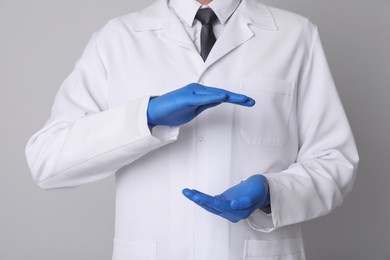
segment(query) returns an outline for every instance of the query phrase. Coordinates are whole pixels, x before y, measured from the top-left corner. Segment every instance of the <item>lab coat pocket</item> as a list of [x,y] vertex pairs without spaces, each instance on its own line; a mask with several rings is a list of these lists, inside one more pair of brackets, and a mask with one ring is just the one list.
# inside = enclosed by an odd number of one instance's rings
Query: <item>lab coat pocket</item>
[[299,238],[287,238],[289,239],[273,240],[245,240],[244,260],[304,260],[305,258],[302,240]]
[[241,78],[241,92],[255,99],[256,103],[253,107],[248,108],[244,107],[240,108],[240,132],[244,139],[250,144],[258,144],[272,146],[281,146],[288,140],[288,126],[293,102],[295,86],[296,82],[273,78],[247,77]]
[[136,241],[130,240],[114,239],[114,243],[113,258],[112,260],[157,260],[157,243],[154,241]]

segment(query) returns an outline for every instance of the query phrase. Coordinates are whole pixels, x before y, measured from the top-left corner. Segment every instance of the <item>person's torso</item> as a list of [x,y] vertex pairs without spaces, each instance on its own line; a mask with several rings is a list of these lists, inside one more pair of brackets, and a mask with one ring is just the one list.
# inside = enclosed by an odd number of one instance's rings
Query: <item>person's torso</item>
[[245,221],[234,224],[207,212],[187,200],[181,193],[183,188],[194,188],[210,194],[218,194],[253,174],[280,172],[296,161],[298,146],[296,109],[296,92],[299,79],[310,43],[305,31],[305,19],[276,9],[271,10],[277,18],[277,26],[267,28],[258,24],[247,24],[242,20],[244,16],[240,6],[214,46],[205,64],[180,23],[174,16],[166,17],[162,28],[157,19],[148,21],[145,13],[132,14],[110,22],[105,30],[110,32],[110,37],[101,42],[100,48],[103,62],[106,66],[109,83],[109,106],[114,107],[140,97],[160,95],[194,82],[248,95],[256,100],[256,105],[250,108],[226,104],[205,111],[194,120],[180,128],[180,134],[177,141],[147,154],[131,164],[120,169],[117,174],[117,191],[115,245],[114,259],[202,260],[211,259],[304,259],[303,252],[296,252],[303,246],[299,226],[284,227],[270,233],[263,233],[251,229]]

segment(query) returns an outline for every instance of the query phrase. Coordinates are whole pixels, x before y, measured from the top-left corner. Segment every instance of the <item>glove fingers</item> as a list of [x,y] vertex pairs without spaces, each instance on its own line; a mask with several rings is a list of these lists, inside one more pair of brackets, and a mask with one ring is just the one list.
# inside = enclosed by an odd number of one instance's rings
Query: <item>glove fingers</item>
[[210,207],[225,213],[230,213],[231,211],[230,205],[230,201],[226,200],[219,199],[209,195],[201,193],[199,193],[194,196],[194,200],[202,204],[203,205]]
[[209,212],[219,216],[223,215],[224,213],[219,211],[215,209],[204,205],[196,202],[193,202],[204,209]]
[[198,194],[204,194],[196,190],[184,189],[183,192],[184,195],[189,199],[201,207],[210,212],[217,215],[221,215],[222,213],[222,212],[218,210],[204,205],[196,198],[193,197]]
[[243,219],[243,215],[239,214],[243,212],[238,212],[231,209],[229,203],[229,201],[225,200],[216,199],[211,201],[205,201],[203,197],[199,202],[194,202],[206,210],[220,216],[234,223],[236,223],[242,219]]
[[242,218],[239,217],[232,214],[227,213],[219,211],[211,207],[201,204],[195,203],[198,205],[209,212],[210,212],[221,217],[226,219],[234,223],[236,223],[242,219]]
[[200,94],[202,95],[196,94],[194,92],[194,94],[191,100],[189,100],[189,104],[193,106],[200,106],[218,103],[223,102],[225,102],[227,98],[227,95],[224,93],[211,93],[206,95]]
[[183,195],[187,197],[187,198],[191,198],[196,192],[193,190],[186,188],[182,190]]
[[193,190],[185,189],[184,191],[183,189],[183,194],[192,201],[196,204],[201,207],[205,210],[211,213],[226,219],[234,223],[235,223],[241,220],[242,218],[229,213],[223,212],[215,208],[209,206],[202,203],[204,201],[201,201],[196,198],[194,200],[193,196],[197,195],[195,194],[199,194],[206,195],[195,190]]
[[214,103],[206,105],[200,106],[198,107],[196,111],[196,115],[200,115],[199,114],[207,109],[214,107],[222,103],[220,102],[218,103]]
[[228,97],[227,98],[224,102],[232,103],[247,106],[253,106],[256,102],[251,98],[245,95],[232,92],[223,89],[203,86],[205,87],[201,88],[199,88],[194,91],[195,95],[203,95],[220,94],[224,94]]
[[186,189],[182,191],[184,195],[191,200],[196,203],[199,204],[213,208],[216,210],[227,213],[229,213],[233,210],[230,207],[230,201],[214,197],[196,190],[190,190]]

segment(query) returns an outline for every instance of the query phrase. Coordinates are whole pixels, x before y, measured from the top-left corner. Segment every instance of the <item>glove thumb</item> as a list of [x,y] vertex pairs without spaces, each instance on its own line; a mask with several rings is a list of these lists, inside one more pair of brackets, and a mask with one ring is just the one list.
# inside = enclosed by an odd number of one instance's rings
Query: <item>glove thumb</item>
[[230,203],[230,207],[235,210],[241,210],[249,208],[254,205],[255,201],[253,200],[251,196],[247,195],[246,195],[233,200]]

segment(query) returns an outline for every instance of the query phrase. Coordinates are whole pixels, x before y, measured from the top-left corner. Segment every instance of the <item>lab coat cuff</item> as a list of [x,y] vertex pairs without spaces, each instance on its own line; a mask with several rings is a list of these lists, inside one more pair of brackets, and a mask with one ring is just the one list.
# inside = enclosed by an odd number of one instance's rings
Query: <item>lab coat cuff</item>
[[275,225],[273,224],[273,220],[272,213],[267,214],[260,209],[256,209],[246,220],[249,226],[253,229],[261,232],[268,233],[276,229]]
[[266,175],[268,174],[263,174],[267,179],[268,182],[271,201],[271,209],[272,209],[271,213],[267,213],[260,209],[255,210],[246,220],[248,224],[252,229],[262,232],[267,233],[271,232],[277,228],[276,222],[276,218],[278,210],[278,199],[276,190],[276,186],[274,184],[273,180]]
[[147,120],[147,112],[149,101],[151,97],[147,96],[148,97],[144,97],[141,103],[140,116],[139,118],[140,120],[139,124],[141,128],[141,132],[146,136],[148,136],[151,143],[172,142],[176,140],[179,134],[179,131],[180,127],[178,126],[164,126],[160,125],[156,126],[151,129],[149,127]]
[[152,130],[151,135],[164,142],[167,142],[176,140],[178,136],[179,132],[179,127],[164,126],[158,125],[160,126],[155,126]]

